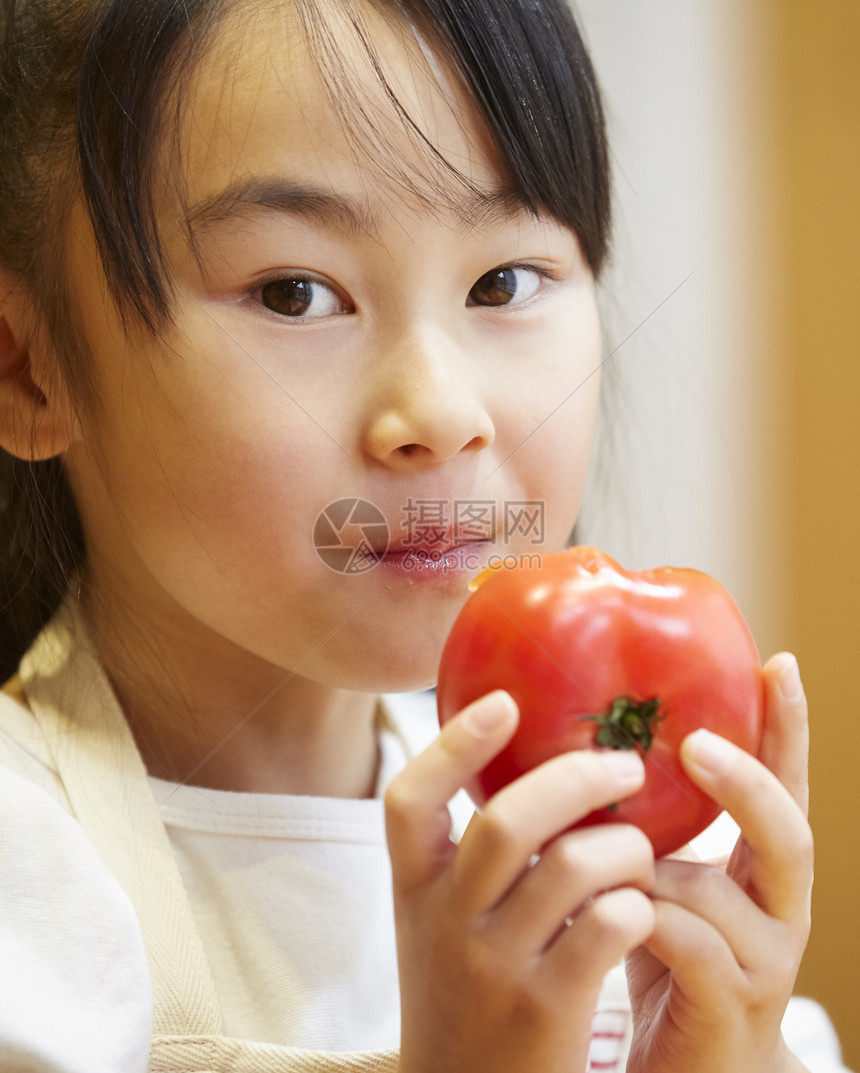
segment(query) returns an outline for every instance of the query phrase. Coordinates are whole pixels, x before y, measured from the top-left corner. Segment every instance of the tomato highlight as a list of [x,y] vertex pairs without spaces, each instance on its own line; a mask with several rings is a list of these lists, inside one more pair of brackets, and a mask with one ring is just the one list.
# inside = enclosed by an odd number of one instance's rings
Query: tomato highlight
[[628,572],[605,553],[591,547],[574,547],[516,567],[488,568],[470,584],[473,591],[452,627],[441,658],[436,698],[441,725],[473,701],[497,688],[508,690],[520,708],[520,724],[510,744],[483,770],[469,792],[479,807],[509,782],[561,752],[579,749],[637,749],[645,762],[646,780],[640,792],[588,815],[575,827],[607,822],[634,823],[648,835],[657,857],[676,851],[715,820],[721,808],[691,781],[680,764],[679,749],[686,735],[703,726],[755,754],[759,749],[763,722],[764,688],[759,657],[752,634],[729,593],[710,576],[694,570],[669,567]]

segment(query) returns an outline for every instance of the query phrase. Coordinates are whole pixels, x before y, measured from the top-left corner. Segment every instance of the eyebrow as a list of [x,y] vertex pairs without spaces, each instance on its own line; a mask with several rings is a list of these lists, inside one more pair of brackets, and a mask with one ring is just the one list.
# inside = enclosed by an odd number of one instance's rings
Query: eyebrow
[[[192,237],[197,233],[240,216],[260,211],[271,211],[314,220],[325,227],[350,233],[363,233],[379,236],[378,224],[369,206],[350,195],[311,185],[296,184],[280,177],[252,177],[232,183],[222,190],[198,201],[185,211],[185,220]],[[490,225],[507,218],[528,212],[521,199],[509,190],[501,189],[484,194],[474,191],[452,205],[465,230]]]
[[369,211],[357,200],[347,195],[334,193],[317,187],[294,184],[280,178],[261,177],[238,180],[220,191],[206,197],[186,210],[185,219],[192,233],[257,210],[264,210],[311,218],[328,227],[346,231],[376,231],[375,224]]

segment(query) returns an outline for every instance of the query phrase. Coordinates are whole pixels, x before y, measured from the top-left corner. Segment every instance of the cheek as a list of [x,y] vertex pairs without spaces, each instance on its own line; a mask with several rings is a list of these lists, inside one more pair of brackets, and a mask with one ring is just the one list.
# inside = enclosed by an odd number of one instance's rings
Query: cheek
[[524,444],[522,451],[525,456],[522,464],[529,469],[528,484],[534,490],[530,498],[536,498],[544,503],[546,545],[552,549],[561,547],[569,538],[578,514],[587,478],[597,404],[597,385],[595,381],[586,385],[535,431]]
[[171,365],[164,363],[155,371],[127,372],[113,397],[111,424],[99,437],[107,493],[128,542],[148,566],[174,576],[193,577],[219,572],[238,585],[274,575],[287,562],[299,562],[313,555],[311,535],[314,516],[325,504],[320,439],[331,445],[317,428],[310,432],[305,412],[244,357],[233,376],[218,376],[201,368],[192,376],[193,357],[187,356]]
[[576,519],[587,475],[598,411],[601,379],[602,342],[598,317],[592,300],[583,294],[531,352],[531,361],[508,379],[507,405],[500,409],[504,416],[496,424],[498,438],[514,446],[503,453],[508,456],[501,470],[510,467],[517,476],[517,483],[529,496],[545,502],[546,540],[550,547],[560,546],[567,540]]

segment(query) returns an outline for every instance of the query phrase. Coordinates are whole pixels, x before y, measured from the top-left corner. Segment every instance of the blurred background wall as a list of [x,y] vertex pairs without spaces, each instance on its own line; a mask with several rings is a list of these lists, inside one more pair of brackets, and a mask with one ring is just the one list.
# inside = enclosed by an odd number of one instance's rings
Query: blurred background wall
[[605,281],[607,406],[585,519],[585,536],[631,565],[690,564],[717,576],[735,596],[753,628],[763,658],[784,647],[797,652],[810,701],[812,729],[812,822],[818,844],[812,934],[796,990],[822,1001],[838,1028],[848,1065],[860,1070],[860,911],[860,839],[853,818],[860,796],[854,758],[860,756],[860,713],[852,695],[852,671],[860,653],[860,186],[860,1],[851,0],[578,0],[576,6],[604,86],[614,154],[617,217],[614,263]]
[[860,590],[858,565],[860,538],[860,5],[856,0],[818,0],[814,5],[793,0],[766,0],[762,16],[771,80],[774,193],[774,223],[770,251],[776,283],[772,359],[784,369],[786,380],[785,436],[781,475],[787,491],[784,544],[790,598],[789,641],[799,654],[813,711],[812,820],[818,844],[812,939],[798,987],[822,998],[840,1029],[849,1066],[860,1069],[860,911],[860,836],[853,820],[860,798],[856,760],[860,754],[860,720],[853,711],[854,674],[860,650]]

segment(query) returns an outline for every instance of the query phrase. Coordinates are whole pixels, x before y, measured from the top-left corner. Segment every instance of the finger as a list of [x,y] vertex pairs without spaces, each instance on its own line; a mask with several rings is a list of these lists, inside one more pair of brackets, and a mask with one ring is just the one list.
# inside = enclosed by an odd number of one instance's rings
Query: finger
[[765,684],[765,726],[759,758],[787,788],[806,815],[808,811],[808,763],[809,737],[807,704],[796,659],[792,654],[785,652],[772,657],[763,669]]
[[724,936],[713,925],[685,907],[672,902],[656,899],[652,902],[656,919],[653,929],[643,942],[644,947],[673,973],[673,983],[687,1000],[720,1016],[720,1004],[723,999],[730,1003],[730,995],[744,983],[744,974]]
[[385,795],[386,830],[395,883],[406,888],[426,882],[451,855],[450,820],[447,805],[451,798],[504,747],[513,735],[519,718],[516,704],[507,692],[499,690],[485,696],[471,704],[443,727],[439,736],[420,754],[411,760],[389,785]]
[[644,782],[644,764],[635,752],[608,750],[602,751],[580,750],[559,755],[520,777],[491,798],[481,814],[473,818],[461,841],[454,867],[454,882],[460,891],[464,910],[471,913],[486,911],[495,905],[522,874],[534,854],[540,852],[545,844],[591,812],[623,798],[639,789]]
[[665,860],[680,860],[698,862],[702,860],[691,844],[687,843],[671,854],[663,858]]
[[790,792],[764,764],[722,737],[705,730],[698,730],[684,738],[681,748],[682,763],[692,779],[736,820],[750,849],[747,893],[769,914],[785,920],[793,919],[808,906],[812,877],[813,846],[811,832],[801,809]]
[[486,931],[504,937],[512,953],[527,954],[540,952],[557,936],[565,918],[575,916],[586,901],[601,892],[623,886],[649,891],[654,883],[654,858],[651,843],[640,829],[626,824],[608,824],[567,833],[553,841],[494,911]]
[[723,936],[739,965],[746,970],[753,969],[763,962],[772,944],[772,921],[764,917],[761,911],[731,878],[710,864],[665,858],[657,863],[655,881],[651,893],[653,898],[672,903],[688,910],[710,925]]
[[654,927],[656,919],[654,905],[647,895],[634,888],[621,888],[599,895],[564,928],[541,964],[541,972],[552,992],[568,996],[571,988],[584,992],[598,988],[607,972],[631,951],[646,942]]
[[[731,857],[731,853],[724,853],[719,856],[703,856],[701,852],[692,843],[688,843],[672,854],[664,856],[663,860],[680,860],[705,863],[724,872]],[[720,816],[731,822],[733,829],[737,826],[726,813],[722,813]]]

